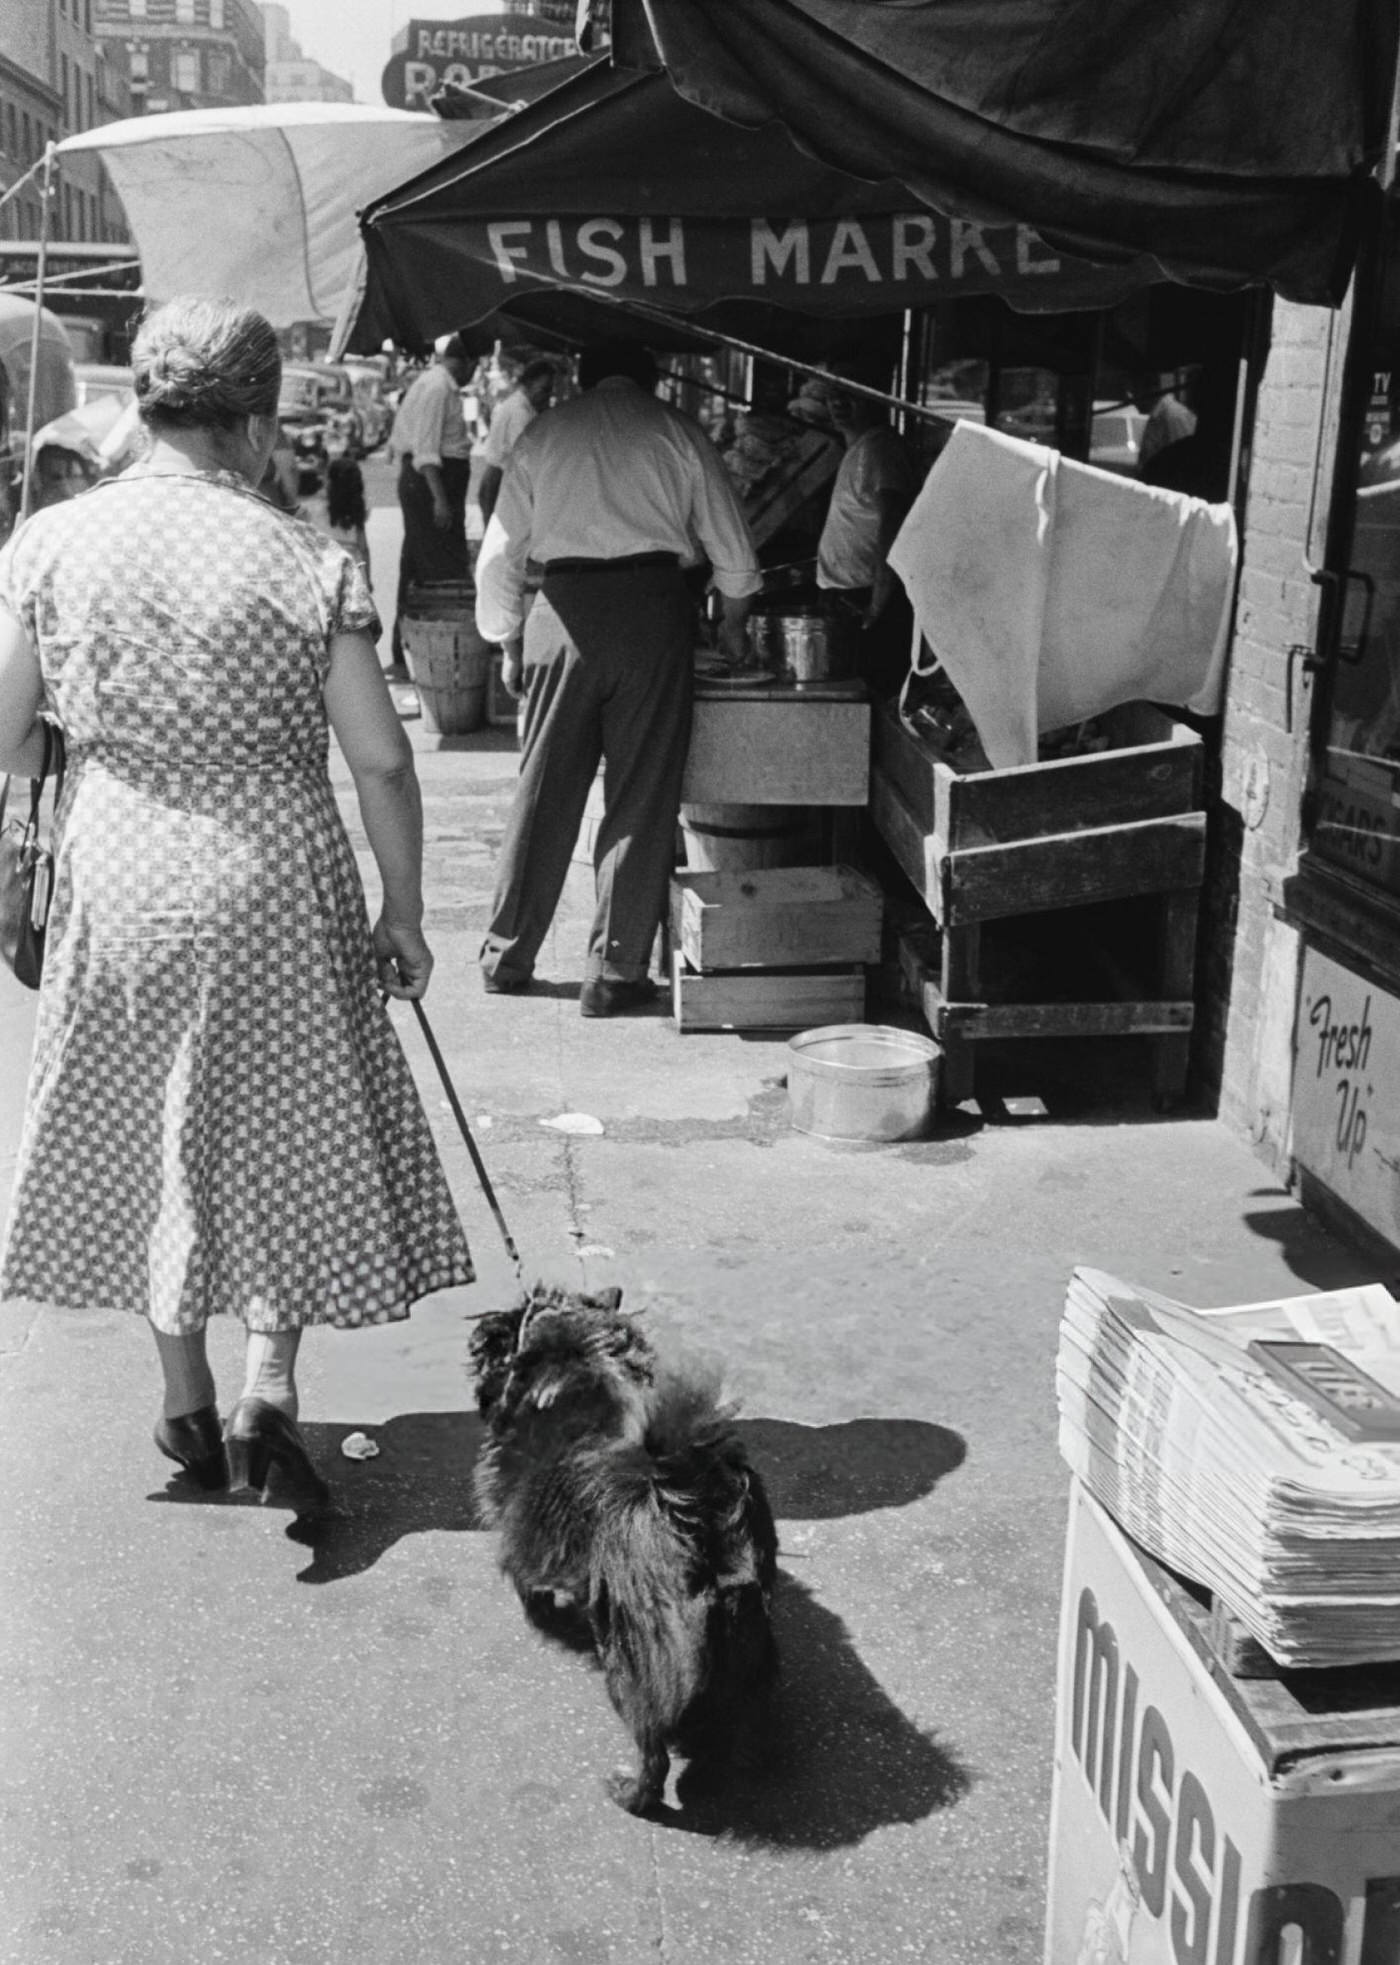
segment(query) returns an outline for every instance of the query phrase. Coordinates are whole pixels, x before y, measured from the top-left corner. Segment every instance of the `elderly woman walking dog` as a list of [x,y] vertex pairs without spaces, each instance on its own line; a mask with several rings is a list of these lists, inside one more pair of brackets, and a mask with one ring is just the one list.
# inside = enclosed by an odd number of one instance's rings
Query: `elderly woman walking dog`
[[[135,388],[151,447],[136,467],[22,526],[0,556],[0,769],[38,774],[44,749],[41,709],[61,722],[68,745],[52,913],[15,1191],[0,1263],[0,1296],[131,1310],[149,1321],[165,1381],[155,1445],[207,1488],[253,1486],[311,1507],[327,1497],[297,1428],[296,1351],[307,1325],[361,1327],[406,1317],[415,1298],[472,1279],[472,1265],[425,1115],[380,995],[421,997],[433,963],[421,929],[422,810],[410,750],[383,681],[373,638],[379,625],[361,572],[341,546],[256,495],[275,436],[281,360],[268,322],[232,304],[176,300],[146,320],[134,349]],[[346,757],[383,889],[374,927],[327,773],[328,728]],[[207,1318],[235,1314],[246,1326],[245,1383],[221,1425],[205,1343]]]

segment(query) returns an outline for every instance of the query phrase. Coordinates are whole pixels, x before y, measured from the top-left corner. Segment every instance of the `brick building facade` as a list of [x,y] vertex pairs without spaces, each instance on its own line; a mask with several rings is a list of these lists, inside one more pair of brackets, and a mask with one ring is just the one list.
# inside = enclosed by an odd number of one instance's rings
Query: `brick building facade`
[[95,0],[96,32],[104,43],[120,43],[129,64],[134,113],[152,113],[262,102],[265,65],[263,22],[253,0]]
[[[95,29],[93,0],[6,0],[0,11],[0,191],[16,184],[42,156],[48,143],[131,113],[124,54],[106,51]],[[82,155],[65,160],[55,176],[50,228],[54,240],[85,243],[122,242],[128,237],[125,219],[99,157]],[[0,240],[36,240],[41,218],[38,184],[30,182],[0,212]]]

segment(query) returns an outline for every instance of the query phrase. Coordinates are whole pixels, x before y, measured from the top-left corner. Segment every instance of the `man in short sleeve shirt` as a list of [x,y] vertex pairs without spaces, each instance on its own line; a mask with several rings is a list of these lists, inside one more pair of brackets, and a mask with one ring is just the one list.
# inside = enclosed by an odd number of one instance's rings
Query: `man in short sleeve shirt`
[[400,404],[393,428],[392,447],[400,462],[397,488],[404,528],[399,581],[399,615],[394,624],[393,649],[396,665],[402,661],[401,620],[410,586],[451,582],[468,583],[472,577],[466,539],[465,512],[470,473],[470,442],[463,413],[461,392],[473,365],[461,340],[453,335],[444,344],[432,364],[413,380]]
[[842,631],[856,636],[860,672],[880,692],[897,688],[907,667],[912,626],[907,600],[887,556],[917,490],[914,468],[904,445],[875,400],[852,392],[837,391],[831,398],[831,418],[847,446],[833,485],[828,514],[818,545],[817,584],[830,595],[829,606]]
[[525,365],[515,386],[497,406],[492,416],[484,448],[478,498],[483,521],[488,521],[495,504],[505,463],[516,442],[537,414],[549,407],[556,380],[555,364],[547,358],[538,358]]
[[[745,617],[761,578],[748,529],[719,455],[697,424],[655,399],[656,366],[646,349],[627,343],[601,343],[582,351],[579,395],[533,420],[512,450],[477,563],[477,627],[485,639],[503,645],[505,684],[526,698],[521,771],[503,845],[490,921],[480,959],[489,993],[527,989],[564,884],[590,788],[603,759],[605,808],[595,844],[596,902],[579,1007],[584,1016],[609,1016],[640,1007],[656,994],[647,971],[671,876],[682,777],[689,743],[698,619],[686,572],[707,566],[723,607],[722,644],[742,660]],[[524,599],[527,562],[542,568],[542,586],[526,619]]]

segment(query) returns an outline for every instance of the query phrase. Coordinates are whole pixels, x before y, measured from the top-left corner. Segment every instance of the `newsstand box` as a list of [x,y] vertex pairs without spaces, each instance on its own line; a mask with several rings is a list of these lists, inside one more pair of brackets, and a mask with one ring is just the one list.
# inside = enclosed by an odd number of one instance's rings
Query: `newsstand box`
[[1208,1610],[1168,1572],[1138,1551],[1079,1485],[1072,1491],[1061,1625],[1045,1965],[1400,1965],[1400,1670],[1393,1666],[1347,1671],[1290,1672],[1271,1680],[1233,1679],[1210,1648]]

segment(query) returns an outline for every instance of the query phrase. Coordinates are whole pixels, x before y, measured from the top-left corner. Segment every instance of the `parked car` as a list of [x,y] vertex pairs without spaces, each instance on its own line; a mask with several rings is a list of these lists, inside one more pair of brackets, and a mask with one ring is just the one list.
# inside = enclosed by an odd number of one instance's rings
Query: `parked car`
[[363,455],[365,448],[362,418],[356,403],[352,378],[344,367],[324,363],[299,365],[299,371],[312,377],[327,427],[326,442],[328,455],[356,457]]
[[297,460],[299,489],[304,493],[317,490],[324,479],[327,462],[332,456],[359,455],[362,447],[361,427],[349,376],[328,364],[284,363],[277,416],[290,440]]
[[340,365],[350,379],[355,405],[360,416],[363,451],[367,452],[377,448],[387,440],[392,426],[394,412],[383,371],[372,363],[347,362]]
[[[0,544],[7,538],[18,514],[29,402],[29,384],[35,311],[32,301],[0,292]],[[41,310],[38,371],[35,395],[35,430],[76,407],[77,391],[72,343],[61,321],[47,310]]]
[[1090,464],[1124,476],[1138,477],[1141,438],[1148,417],[1132,403],[1122,404],[1103,403],[1095,405],[1091,429]]
[[102,398],[113,398],[123,407],[135,399],[133,371],[128,367],[106,364],[78,363],[75,372],[79,407]]

